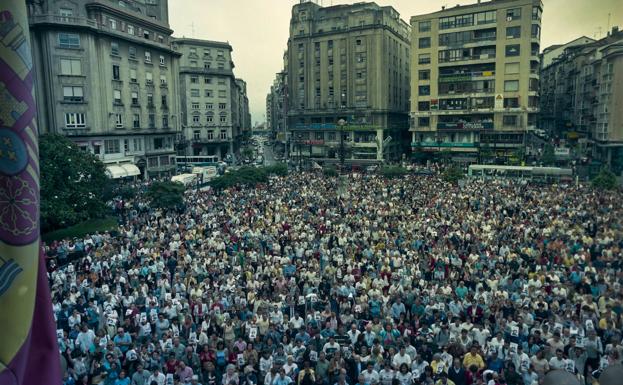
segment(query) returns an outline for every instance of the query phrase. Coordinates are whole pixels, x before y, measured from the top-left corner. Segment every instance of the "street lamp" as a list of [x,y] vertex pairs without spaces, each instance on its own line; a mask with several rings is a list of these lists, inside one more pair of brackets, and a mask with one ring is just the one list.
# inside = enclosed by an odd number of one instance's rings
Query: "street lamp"
[[340,167],[340,172],[342,172],[344,168],[345,156],[345,148],[343,131],[343,127],[345,126],[347,122],[343,119],[339,119],[337,123],[339,127],[340,141],[339,153]]

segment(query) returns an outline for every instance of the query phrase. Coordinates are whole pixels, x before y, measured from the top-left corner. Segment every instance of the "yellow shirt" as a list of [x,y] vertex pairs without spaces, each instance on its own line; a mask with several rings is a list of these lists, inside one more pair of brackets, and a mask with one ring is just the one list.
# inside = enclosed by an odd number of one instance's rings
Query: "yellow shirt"
[[476,365],[479,369],[483,369],[485,366],[484,362],[481,356],[477,353],[473,356],[471,352],[465,355],[463,360],[463,364],[466,369],[469,369],[472,365]]

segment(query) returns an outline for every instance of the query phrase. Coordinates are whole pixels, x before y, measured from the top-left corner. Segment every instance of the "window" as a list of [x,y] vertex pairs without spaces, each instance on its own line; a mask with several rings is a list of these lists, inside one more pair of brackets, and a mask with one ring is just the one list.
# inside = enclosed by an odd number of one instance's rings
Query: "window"
[[64,21],[68,22],[70,20],[69,18],[73,16],[73,11],[72,9],[64,8],[60,8],[59,13],[60,17],[61,15],[61,20]]
[[128,50],[129,54],[129,58],[134,59],[136,58],[136,48],[132,46],[129,46]]
[[517,126],[518,120],[518,116],[516,115],[504,115],[503,118],[503,125],[506,126],[513,126],[513,127]]
[[504,82],[504,91],[512,92],[514,91],[518,91],[519,89],[519,81],[517,80],[508,80]]
[[85,121],[85,117],[84,113],[66,113],[65,116],[65,126],[68,128],[77,128],[84,127],[86,126]]
[[193,97],[199,97],[200,95],[200,90],[198,89],[191,89],[190,92],[190,96]]
[[167,107],[167,95],[161,95],[161,106],[163,107]]
[[223,139],[227,139],[227,131],[225,130],[221,130],[220,133],[220,138]]
[[198,62],[195,60],[191,60],[190,62],[190,66],[192,67],[196,67],[198,66]]
[[151,52],[147,51],[145,51],[144,55],[145,59],[144,59],[146,63],[151,63]]
[[419,117],[418,120],[418,127],[429,127],[430,125],[430,118],[428,117]]
[[131,102],[133,106],[137,106],[139,105],[138,92],[131,92]]
[[146,84],[152,84],[153,82],[153,74],[150,72],[146,72]]
[[164,142],[163,138],[154,138],[154,149],[156,150],[165,149]]
[[130,82],[135,83],[137,82],[137,74],[136,69],[130,69]]
[[209,110],[213,109],[213,103],[206,103],[205,106],[205,108]]
[[333,40],[329,40],[327,41],[328,49],[332,49],[333,47]]
[[418,59],[418,64],[428,64],[431,62],[430,59],[430,54],[428,53],[424,54],[419,54]]
[[80,59],[62,59],[60,60],[61,64],[61,74],[64,75],[81,75],[81,63]]
[[428,101],[421,101],[423,102],[418,102],[418,111],[429,111],[430,109],[430,102]]
[[363,45],[362,44],[362,40],[361,39],[357,39],[356,41],[356,45],[359,46]]
[[120,147],[119,140],[117,139],[110,139],[104,141],[104,150],[105,154],[113,154],[120,153]]
[[199,103],[197,102],[192,102],[191,105],[191,109],[196,110],[200,109],[199,108]]
[[219,95],[219,98],[225,98],[227,97],[226,92],[226,90],[220,90],[218,91]]
[[198,82],[198,76],[191,76],[190,79],[190,83],[193,84],[197,84]]
[[419,48],[430,48],[431,44],[431,38],[429,37],[422,37],[424,38],[419,38],[418,45]]
[[506,37],[507,39],[520,38],[521,34],[521,27],[519,26],[515,26],[517,27],[507,27],[506,30]]
[[541,18],[542,11],[540,7],[538,6],[533,6],[532,11],[532,20],[540,20]]
[[134,138],[133,141],[133,150],[136,151],[142,151],[142,139],[138,138]]
[[64,86],[63,89],[63,100],[67,102],[82,102],[84,99],[83,91],[83,87],[79,86]]
[[531,27],[531,37],[534,38],[540,38],[540,26],[535,24],[534,23]]
[[123,119],[122,114],[117,113],[115,116],[115,127],[118,128],[123,128]]
[[194,130],[193,133],[193,139],[197,140],[200,139],[200,131],[198,130]]
[[429,80],[430,78],[430,70],[421,70],[419,71],[418,72],[418,79],[421,80]]
[[120,70],[119,65],[113,65],[112,68],[113,80],[120,80]]
[[160,76],[160,85],[162,86],[166,86],[167,84],[167,80],[166,75],[162,74]]
[[133,25],[128,25],[127,28],[127,33],[131,35],[135,35],[135,30]]
[[189,50],[191,56],[195,56],[197,53],[197,52],[196,48],[192,47]]
[[212,82],[212,78],[208,77],[204,77],[204,84],[211,84]]
[[206,121],[209,123],[213,122],[213,115],[207,115],[206,117]]
[[519,98],[515,98],[504,98],[503,104],[504,106],[504,108],[519,108]]
[[505,49],[505,55],[506,57],[510,57],[519,56],[520,54],[520,45],[516,44],[517,45],[507,45]]
[[301,52],[304,50],[304,45],[303,43],[299,43],[298,46],[298,51]]
[[140,128],[140,115],[138,114],[133,114],[133,128]]
[[225,103],[219,103],[219,109],[223,110],[227,108],[227,104]]
[[324,140],[324,133],[322,132],[318,132],[316,133],[315,134],[315,139],[318,140]]
[[129,147],[130,149],[129,143],[129,139],[124,139],[123,144],[124,142],[124,152],[129,152]]
[[159,62],[160,66],[165,66],[165,57],[162,55],[160,55],[159,58]]
[[158,157],[151,157],[149,158],[148,159],[148,167],[158,167]]
[[427,32],[431,30],[431,21],[429,20],[427,21],[422,21],[418,23],[419,32]]
[[220,122],[223,123],[227,122],[227,116],[225,115],[221,115],[220,118]]
[[486,12],[477,13],[476,15],[476,19],[478,25],[483,24],[495,23],[496,21],[496,11],[488,11]]
[[114,19],[109,19],[110,28],[113,30],[116,30],[117,28],[117,21]]
[[506,63],[505,66],[505,74],[518,74],[520,69],[520,63]]
[[168,116],[167,115],[163,115],[162,118],[162,128],[168,128],[169,126],[168,120]]
[[148,116],[148,127],[151,128],[155,128],[155,114],[151,113]]
[[418,95],[427,96],[425,95],[430,95],[430,86],[428,85],[420,85],[422,86],[418,86]]
[[148,40],[150,39],[150,32],[145,30],[143,32],[143,37]]
[[121,92],[122,91],[114,89],[116,90],[113,90],[113,103],[116,104],[120,104],[122,103],[121,96]]
[[507,21],[518,20],[521,18],[521,8],[514,8],[510,9],[507,9],[506,14],[506,19]]
[[204,93],[205,97],[212,97],[213,95],[213,91],[209,89],[205,89],[207,90],[204,90]]
[[111,42],[111,55],[118,56],[119,56],[119,46],[117,42]]
[[153,95],[152,93],[148,93],[147,96],[147,103],[148,107],[153,107],[154,104],[153,99]]
[[68,33],[59,33],[58,35],[58,39],[60,48],[75,49],[80,48],[80,37],[78,34]]

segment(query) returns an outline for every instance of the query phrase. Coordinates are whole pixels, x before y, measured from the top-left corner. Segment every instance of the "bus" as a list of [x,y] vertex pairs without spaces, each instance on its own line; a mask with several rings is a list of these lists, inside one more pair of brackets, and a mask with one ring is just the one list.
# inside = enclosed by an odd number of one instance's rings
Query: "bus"
[[176,163],[178,168],[178,172],[186,172],[190,173],[194,167],[199,167],[216,166],[217,168],[222,165],[219,160],[218,156],[176,156]]
[[488,165],[476,164],[468,166],[468,174],[470,177],[493,178],[504,178],[521,179],[546,183],[569,182],[573,181],[573,169],[553,167],[508,166]]

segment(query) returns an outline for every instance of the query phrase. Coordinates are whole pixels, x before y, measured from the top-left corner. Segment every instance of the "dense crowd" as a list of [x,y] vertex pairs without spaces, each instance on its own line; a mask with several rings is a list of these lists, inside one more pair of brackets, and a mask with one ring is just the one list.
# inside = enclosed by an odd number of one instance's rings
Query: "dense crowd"
[[167,212],[151,208],[138,198],[114,206],[123,222],[115,234],[103,233],[46,245],[46,252],[51,261],[49,274],[66,384],[136,385],[417,385],[422,384],[537,385],[549,370],[560,369],[573,373],[584,383],[593,383],[605,367],[621,361],[623,208],[620,194],[599,192],[580,186],[533,186],[522,182],[470,180],[457,186],[443,181],[438,175],[406,177],[388,180],[370,174],[328,179],[311,173],[272,178],[269,184],[221,191],[187,191],[185,208]]

